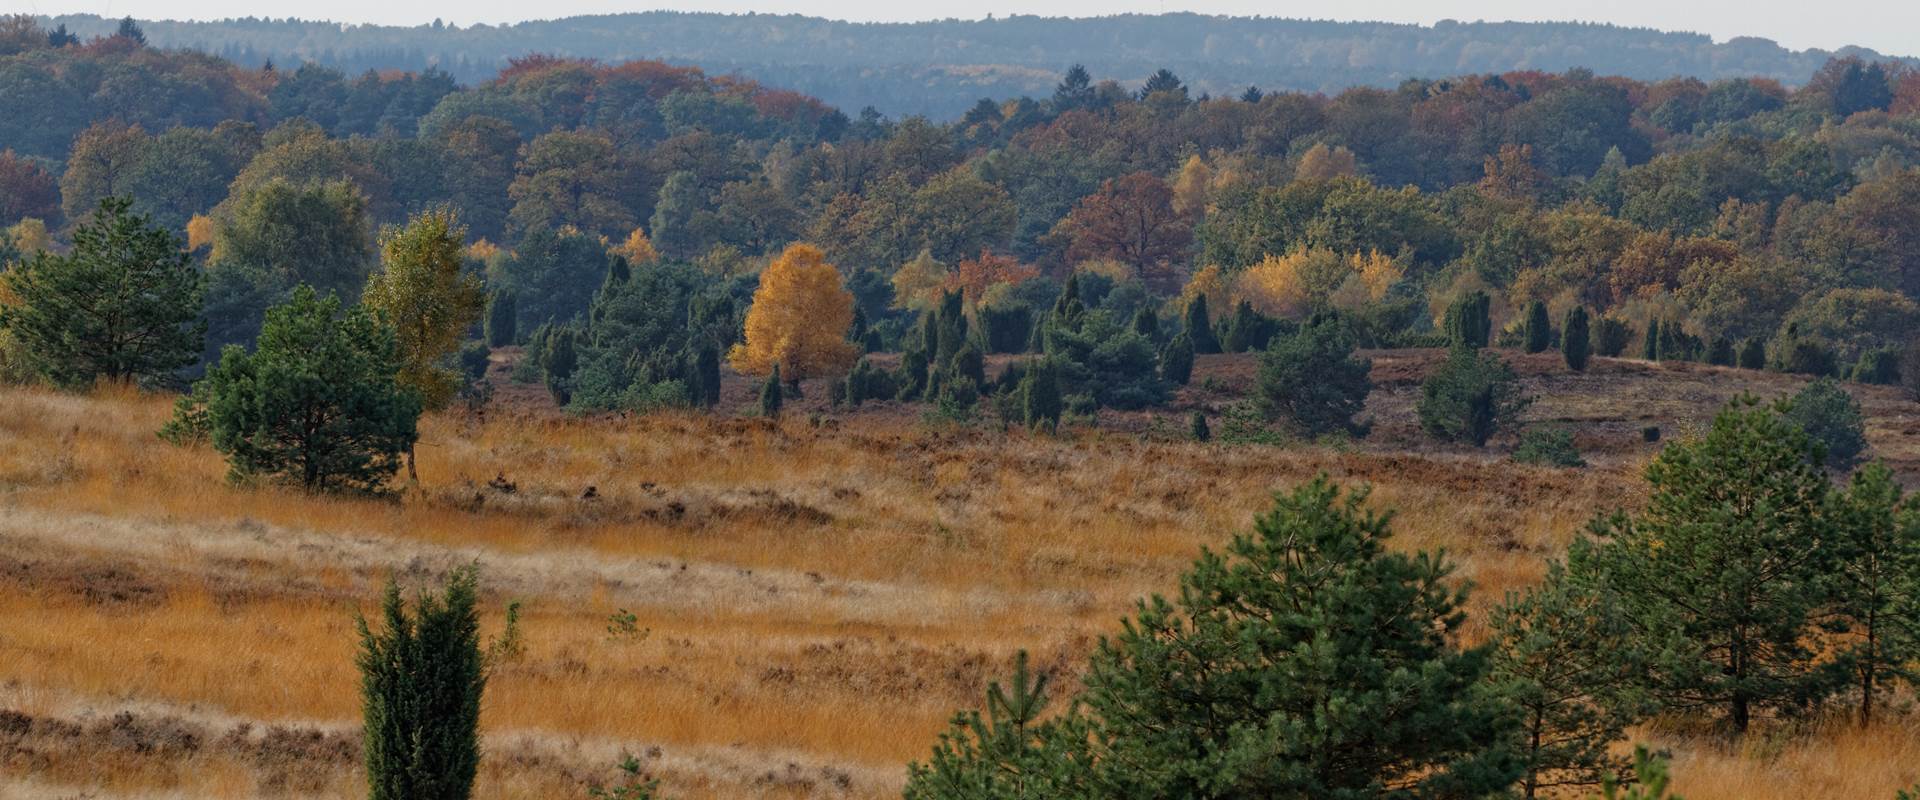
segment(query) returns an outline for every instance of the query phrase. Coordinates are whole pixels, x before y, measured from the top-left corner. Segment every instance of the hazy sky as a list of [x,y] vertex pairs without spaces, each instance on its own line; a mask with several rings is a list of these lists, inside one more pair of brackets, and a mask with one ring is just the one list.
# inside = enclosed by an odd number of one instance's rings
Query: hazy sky
[[333,0],[296,3],[249,0],[0,0],[0,10],[22,10],[40,14],[95,13],[100,15],[204,19],[241,16],[299,17],[390,24],[418,24],[438,17],[456,24],[507,22],[581,14],[663,9],[738,12],[797,13],[841,19],[895,21],[1021,13],[1061,16],[1170,11],[1351,20],[1364,19],[1428,23],[1447,18],[1462,20],[1583,20],[1707,33],[1720,40],[1744,34],[1769,38],[1796,49],[1856,44],[1899,55],[1920,55],[1920,2],[1892,0],[1628,0],[1557,2],[1534,0],[920,0],[682,0],[653,3],[631,0],[402,0]]

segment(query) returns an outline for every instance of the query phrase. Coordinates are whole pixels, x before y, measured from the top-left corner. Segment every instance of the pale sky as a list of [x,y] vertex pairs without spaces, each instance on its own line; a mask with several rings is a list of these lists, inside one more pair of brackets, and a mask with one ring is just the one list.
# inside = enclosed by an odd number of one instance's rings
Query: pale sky
[[1087,16],[1131,12],[1192,11],[1200,13],[1430,23],[1440,20],[1581,20],[1706,33],[1721,41],[1739,35],[1766,37],[1794,49],[1859,45],[1895,55],[1920,55],[1920,2],[1887,0],[1582,0],[1567,3],[1538,0],[1081,0],[719,0],[670,0],[660,3],[613,0],[411,0],[333,0],[299,3],[247,0],[0,0],[0,10],[42,14],[91,13],[114,17],[210,19],[247,16],[320,18],[348,22],[412,25],[440,19],[456,24],[517,22],[529,19],[661,9],[696,11],[791,13],[861,21],[903,21],[1022,13],[1052,16]]

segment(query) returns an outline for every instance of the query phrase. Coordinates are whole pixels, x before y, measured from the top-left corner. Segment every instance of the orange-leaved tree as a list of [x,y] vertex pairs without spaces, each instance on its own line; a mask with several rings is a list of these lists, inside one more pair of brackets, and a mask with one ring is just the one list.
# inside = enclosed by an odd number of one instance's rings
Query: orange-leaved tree
[[765,375],[777,365],[783,378],[794,383],[805,378],[834,374],[850,367],[858,351],[846,338],[853,316],[853,297],[843,286],[839,271],[825,260],[822,250],[810,244],[792,244],[764,270],[745,321],[745,340],[729,351],[729,360],[735,370],[747,375]]

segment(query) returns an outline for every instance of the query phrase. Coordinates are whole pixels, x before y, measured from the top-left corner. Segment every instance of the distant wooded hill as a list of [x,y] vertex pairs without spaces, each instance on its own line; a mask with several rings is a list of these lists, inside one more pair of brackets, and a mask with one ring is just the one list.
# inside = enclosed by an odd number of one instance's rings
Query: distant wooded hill
[[[1251,84],[1266,90],[1334,91],[1356,85],[1391,86],[1412,77],[1534,70],[1558,72],[1577,67],[1645,80],[1673,77],[1769,77],[1791,85],[1803,82],[1836,52],[1786,49],[1769,40],[1739,37],[1719,44],[1705,35],[1582,23],[1439,23],[1433,26],[1168,14],[1072,19],[1019,16],[1002,19],[885,24],[855,23],[792,15],[650,12],[463,28],[355,26],[320,21],[244,19],[204,22],[142,21],[152,44],[205,50],[247,66],[316,62],[347,71],[440,68],[466,84],[491,78],[512,58],[534,52],[614,61],[645,58],[693,65],[806,92],[852,113],[869,105],[891,116],[923,114],[942,119],[957,117],[982,97],[1046,96],[1069,64],[1083,63],[1095,77],[1134,85],[1162,67],[1175,71],[1195,93],[1238,94]],[[63,24],[82,37],[111,34],[117,20],[83,15],[42,18],[48,26]],[[1871,50],[1846,48],[1836,54],[1884,58]]]

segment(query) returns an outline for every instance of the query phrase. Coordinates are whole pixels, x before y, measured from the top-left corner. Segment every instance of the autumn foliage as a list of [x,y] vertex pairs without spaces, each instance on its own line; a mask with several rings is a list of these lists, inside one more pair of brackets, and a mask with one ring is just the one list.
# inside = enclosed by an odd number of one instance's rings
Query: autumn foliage
[[770,373],[777,365],[789,381],[834,374],[849,368],[859,352],[845,337],[853,318],[853,297],[843,286],[839,272],[817,247],[805,243],[791,245],[764,270],[745,321],[745,340],[729,351],[729,361],[736,371],[754,376]]

